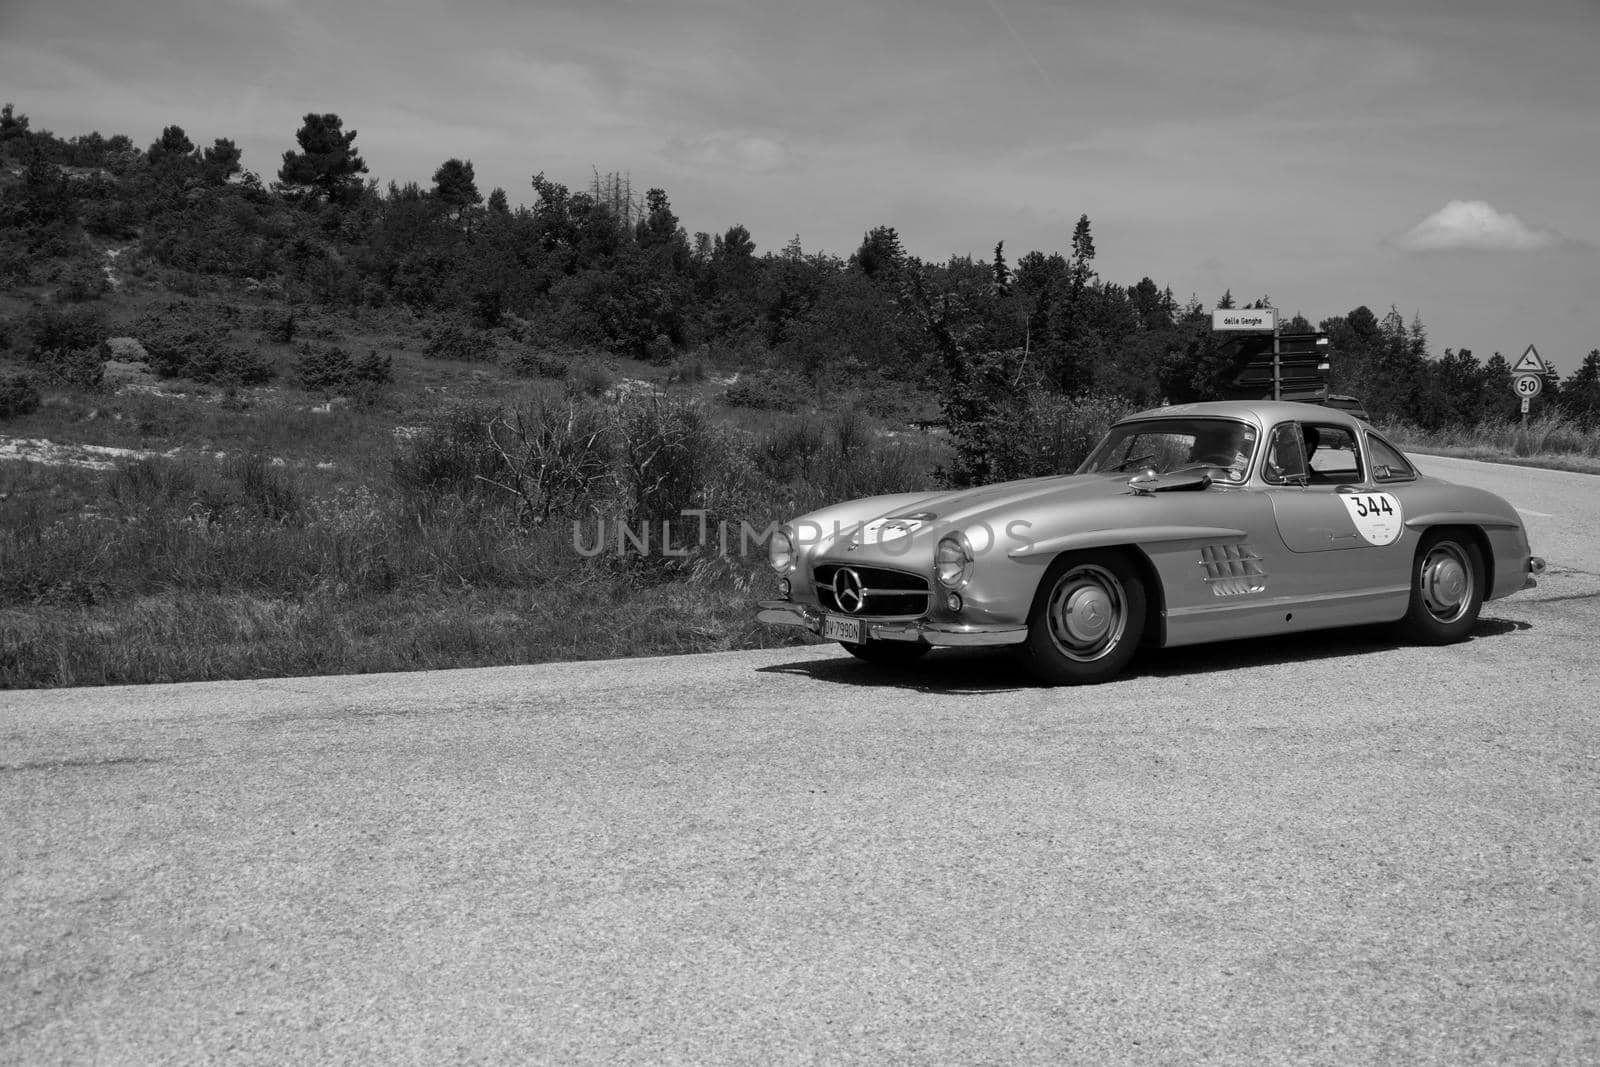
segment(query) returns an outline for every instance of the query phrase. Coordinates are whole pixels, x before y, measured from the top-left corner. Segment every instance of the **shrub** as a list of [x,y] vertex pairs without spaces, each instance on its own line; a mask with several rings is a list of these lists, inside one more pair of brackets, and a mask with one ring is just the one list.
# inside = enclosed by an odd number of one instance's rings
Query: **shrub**
[[238,505],[254,518],[275,524],[286,524],[298,520],[303,512],[299,494],[286,472],[259,454],[229,455],[223,460],[222,473],[237,495]]
[[757,436],[754,448],[754,459],[758,470],[773,481],[785,483],[802,478],[815,468],[815,458],[828,442],[825,429],[817,420],[800,416],[790,418]]
[[276,372],[275,365],[263,355],[230,344],[226,328],[216,323],[187,323],[167,322],[143,332],[140,339],[149,357],[147,361],[151,371],[163,378],[187,378],[195,381],[228,385],[257,384],[271,380]]
[[98,299],[110,289],[110,284],[103,269],[89,264],[78,264],[66,271],[61,279],[57,292],[57,299],[75,304]]
[[490,438],[488,427],[502,413],[486,404],[466,403],[445,407],[408,438],[398,442],[391,461],[391,478],[400,495],[417,514],[430,515],[448,501],[475,507],[503,499],[503,492],[493,489],[491,484],[506,477],[507,463]]
[[1001,480],[1068,473],[1074,471],[1114,422],[1134,410],[1134,405],[1120,398],[1100,397],[1070,398],[1054,394],[1033,394],[1027,398],[1018,417],[992,436],[997,448],[991,458],[995,480]]
[[32,380],[26,375],[8,375],[0,379],[0,419],[29,414],[37,410],[40,404],[40,396]]
[[294,340],[297,329],[297,320],[293,308],[282,309],[274,307],[266,307],[261,309],[259,316],[259,325],[267,340],[275,343],[288,344]]
[[103,341],[95,347],[71,350],[62,350],[38,355],[35,359],[47,376],[54,382],[67,387],[85,390],[98,389],[103,382],[105,361],[112,357],[109,347]]
[[520,500],[524,517],[542,522],[554,514],[573,513],[592,503],[612,486],[613,428],[603,411],[594,405],[569,398],[563,402],[538,401],[492,418],[487,429],[491,441],[504,462],[503,476],[494,483]]
[[565,383],[565,389],[569,396],[597,397],[605,395],[613,387],[614,382],[608,370],[600,363],[587,360],[573,362],[570,367]]
[[704,382],[709,376],[704,362],[697,357],[686,357],[676,362],[669,372],[667,380],[672,383],[681,384],[692,384]]
[[717,465],[731,449],[702,406],[692,402],[670,401],[659,396],[622,401],[617,414],[620,477],[628,496],[630,517],[641,519],[675,519],[686,509],[714,506],[720,502],[710,499],[716,481]]
[[354,365],[348,353],[338,346],[325,347],[305,342],[300,345],[294,367],[296,379],[301,388],[311,392],[336,393],[346,388],[352,380]]
[[810,391],[797,377],[777,372],[762,372],[758,371],[742,375],[724,391],[723,399],[728,405],[764,410],[794,410],[802,406]]
[[29,336],[28,356],[36,360],[53,353],[97,348],[106,338],[108,333],[103,316],[96,309],[35,307],[26,316],[23,324]]
[[507,370],[520,377],[534,377],[561,379],[565,377],[573,363],[572,357],[567,354],[527,345],[517,345],[504,363]]
[[196,487],[196,480],[193,470],[185,465],[161,457],[147,457],[122,463],[110,475],[107,486],[110,498],[125,510],[136,511],[163,506],[186,506]]
[[492,359],[497,352],[493,339],[483,332],[466,328],[454,323],[446,323],[435,327],[425,349],[425,354],[432,358],[456,361],[482,361]]

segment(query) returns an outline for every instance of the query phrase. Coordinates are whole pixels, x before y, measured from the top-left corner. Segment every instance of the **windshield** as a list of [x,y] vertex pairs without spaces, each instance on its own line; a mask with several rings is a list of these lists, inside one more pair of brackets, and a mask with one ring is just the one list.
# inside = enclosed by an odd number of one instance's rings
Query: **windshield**
[[1115,426],[1078,469],[1079,473],[1133,472],[1149,469],[1162,473],[1201,467],[1219,481],[1243,482],[1256,449],[1258,434],[1255,427],[1237,420],[1216,418],[1169,418],[1125,423]]

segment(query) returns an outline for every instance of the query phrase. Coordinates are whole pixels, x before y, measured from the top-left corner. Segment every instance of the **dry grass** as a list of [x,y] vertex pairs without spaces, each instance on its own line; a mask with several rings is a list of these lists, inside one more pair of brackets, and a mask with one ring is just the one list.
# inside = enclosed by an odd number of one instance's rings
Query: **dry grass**
[[1387,437],[1409,450],[1510,464],[1600,474],[1600,428],[1586,429],[1557,415],[1542,415],[1528,420],[1526,427],[1519,421],[1484,422],[1475,426],[1426,431],[1406,423],[1391,421],[1378,427]]
[[[476,417],[486,411],[554,411],[549,403],[518,408],[450,399],[318,412],[291,391],[261,391],[242,398],[59,394],[38,414],[7,424],[7,433],[153,451],[103,470],[13,461],[0,468],[0,688],[111,684],[439,668],[763,647],[796,639],[754,624],[755,601],[768,591],[762,545],[722,558],[711,547],[683,560],[616,552],[615,517],[657,523],[683,506],[710,506],[713,521],[748,521],[755,530],[821,500],[931,485],[931,454],[879,438],[871,424],[851,415],[807,435],[810,463],[769,474],[760,460],[793,426],[756,432],[694,416],[679,401],[589,401],[615,418],[617,474],[547,518],[476,473],[506,479]],[[598,515],[608,515],[611,550],[590,558],[574,547],[573,520],[581,516],[586,547]],[[699,457],[662,483],[640,459],[675,450]],[[469,384],[445,392],[446,398],[492,395]],[[678,538],[692,539],[692,523],[678,521]]]

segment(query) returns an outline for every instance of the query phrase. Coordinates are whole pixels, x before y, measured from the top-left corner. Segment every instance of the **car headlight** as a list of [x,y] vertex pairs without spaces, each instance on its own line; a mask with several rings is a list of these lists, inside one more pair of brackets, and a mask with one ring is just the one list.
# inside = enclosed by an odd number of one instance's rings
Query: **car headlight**
[[773,533],[768,542],[769,563],[776,572],[786,572],[794,566],[795,556],[793,539],[786,530],[780,529]]
[[959,534],[951,534],[940,540],[936,548],[934,563],[936,577],[939,584],[947,588],[956,588],[966,583],[970,575],[973,559],[965,538]]

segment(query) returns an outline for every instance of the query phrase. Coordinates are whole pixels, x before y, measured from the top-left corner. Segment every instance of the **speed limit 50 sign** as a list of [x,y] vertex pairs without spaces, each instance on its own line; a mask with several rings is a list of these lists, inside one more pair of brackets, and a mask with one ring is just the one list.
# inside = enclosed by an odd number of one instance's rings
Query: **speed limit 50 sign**
[[1532,374],[1524,374],[1516,376],[1513,380],[1513,390],[1518,397],[1529,398],[1539,395],[1542,390],[1542,378]]

